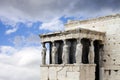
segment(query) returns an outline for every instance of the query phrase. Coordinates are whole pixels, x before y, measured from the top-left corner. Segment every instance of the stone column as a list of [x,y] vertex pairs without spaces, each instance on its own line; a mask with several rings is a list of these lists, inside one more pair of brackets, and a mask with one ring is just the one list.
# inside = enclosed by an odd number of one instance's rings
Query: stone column
[[42,43],[42,52],[41,50],[42,58],[42,64],[45,65],[46,63],[46,52],[47,50],[45,46],[45,43]]
[[95,57],[94,48],[94,43],[93,45],[94,40],[91,40],[91,45],[89,49],[89,53],[88,57],[89,61],[90,64],[94,64],[94,55]]
[[56,60],[57,48],[55,45],[55,42],[52,42],[52,64],[55,64],[56,62]]
[[77,65],[78,64],[82,63],[82,47],[83,47],[81,43],[81,39],[79,38],[77,41],[76,51],[75,56]]
[[68,41],[64,40],[63,52],[62,57],[63,64],[69,64],[69,45],[68,47],[67,42]]

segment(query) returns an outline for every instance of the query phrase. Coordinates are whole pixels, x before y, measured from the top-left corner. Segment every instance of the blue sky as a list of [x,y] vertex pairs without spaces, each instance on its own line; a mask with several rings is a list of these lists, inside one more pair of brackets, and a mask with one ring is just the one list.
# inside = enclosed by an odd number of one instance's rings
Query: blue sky
[[[55,31],[64,30],[64,24],[66,24],[68,20],[74,20],[74,17],[70,16],[72,17],[68,17],[62,16],[58,19],[58,22],[57,19],[55,25],[54,23],[54,19],[52,23],[52,21],[47,23],[44,23],[40,21],[36,21],[34,22],[27,20],[29,21],[23,22],[19,22],[19,21],[16,23],[9,23],[9,19],[8,18],[8,23],[4,22],[5,21],[0,20],[0,37],[1,35],[0,41],[1,41],[0,45],[3,46],[1,45],[5,46],[3,45],[10,46],[14,46],[16,45],[14,41],[15,41],[16,37],[20,36],[18,37],[20,38],[21,36],[21,41],[18,43],[16,44],[22,43],[18,46],[22,45],[23,47],[25,44],[23,45],[21,44],[25,43],[23,42],[28,43],[26,42],[22,39],[22,37],[26,37],[26,38],[30,36],[30,35],[34,35],[30,37],[39,37],[39,34],[42,34],[51,32]],[[36,41],[31,44],[29,43],[32,47],[32,45],[36,45],[39,44],[40,46],[40,38],[36,38],[38,39],[33,41]],[[49,27],[53,27],[53,31],[52,29],[49,29]],[[36,43],[37,40],[39,40],[39,42]],[[41,25],[45,24],[44,25],[44,26]],[[3,16],[2,18],[4,18]],[[82,17],[81,18],[82,20]]]
[[[40,80],[40,68],[39,66],[41,62],[41,47],[39,35],[40,34],[57,31],[64,30],[64,24],[66,24],[68,20],[83,20],[85,19],[108,15],[120,13],[120,0],[70,0],[42,0],[0,0],[0,73],[0,80]],[[47,57],[48,59],[48,54]]]
[[7,25],[3,23],[2,22],[1,20],[0,23],[0,27],[1,25],[0,29],[1,31],[0,32],[0,36],[2,36],[0,39],[0,41],[2,41],[0,44],[1,45],[5,45],[12,46],[10,45],[14,46],[14,43],[12,42],[16,36],[22,36],[26,37],[30,35],[31,34],[39,35],[37,34],[41,33],[44,33],[44,31],[39,31],[39,27],[41,24],[41,22],[35,22],[30,25],[30,27],[24,23],[18,22],[17,25],[18,26],[17,30],[13,32],[7,33],[8,30],[14,30],[12,26],[13,25]]
[[[32,80],[34,79],[39,80],[40,78],[40,70],[39,72],[40,66],[39,68],[41,61],[41,46],[40,41],[39,34],[43,34],[56,31],[63,30],[64,30],[64,25],[67,21],[69,19],[73,20],[75,18],[73,17],[65,17],[63,16],[58,19],[58,18],[51,19],[50,23],[49,21],[44,23],[43,22],[38,20],[34,21],[26,20],[28,21],[16,21],[18,22],[9,19],[4,16],[2,16],[2,18],[0,21],[0,42],[1,40],[0,45],[0,70],[4,72],[4,74],[0,74],[0,80]],[[31,75],[31,73],[34,73],[34,75]],[[25,77],[21,78],[21,75]],[[15,75],[15,77],[11,76],[14,75]],[[9,73],[7,72],[10,71]],[[25,75],[23,74],[26,73]],[[7,76],[5,75],[8,74]]]

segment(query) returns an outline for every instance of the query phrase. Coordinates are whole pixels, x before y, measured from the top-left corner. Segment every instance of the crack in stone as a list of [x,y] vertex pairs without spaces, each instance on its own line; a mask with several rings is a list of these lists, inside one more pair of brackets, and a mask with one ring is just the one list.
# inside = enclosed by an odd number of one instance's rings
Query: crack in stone
[[57,73],[61,71],[62,69],[63,71],[64,66],[62,66],[62,67],[59,71],[58,69]]

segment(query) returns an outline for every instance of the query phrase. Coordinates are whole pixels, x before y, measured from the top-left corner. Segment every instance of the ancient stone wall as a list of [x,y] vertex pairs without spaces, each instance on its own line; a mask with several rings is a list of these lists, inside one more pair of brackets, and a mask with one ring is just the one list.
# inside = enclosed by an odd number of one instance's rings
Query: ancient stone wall
[[72,65],[73,64],[68,64],[64,65],[47,65],[41,66],[41,73],[42,71],[41,75],[41,79],[39,80],[95,80],[95,73],[94,75],[95,71],[95,64],[78,64],[80,65],[76,64]]
[[101,65],[100,66],[100,71],[101,69],[100,73],[101,73],[100,77],[103,78],[100,80],[119,80],[120,78],[120,13],[119,15],[115,15],[107,17],[98,18],[89,20],[81,21],[76,21],[74,24],[74,21],[67,24],[66,25],[66,30],[69,30],[78,28],[82,28],[98,31],[105,32],[105,38],[103,43],[104,45],[104,53],[99,55],[102,55],[99,57],[103,58],[100,60]]
[[[72,64],[55,64],[45,65],[41,66],[41,80],[95,80],[95,77],[97,77],[96,80],[119,80],[120,78],[120,14],[118,15],[108,16],[94,19],[81,21],[72,21],[66,24],[65,31],[63,32],[56,33],[52,34],[44,35],[41,36],[41,42],[45,42],[56,41],[66,39],[69,41],[72,39],[76,39],[82,36],[82,38],[91,39],[91,38],[95,40],[101,40],[101,43],[99,44],[103,44],[103,48],[100,49],[104,49],[98,52],[98,54],[97,58],[99,58],[99,62],[97,63],[96,63],[98,69],[96,69],[96,72],[95,69],[95,64],[76,64],[78,65]],[[79,37],[79,33],[76,31],[79,30],[81,31],[81,35]],[[106,35],[98,35],[97,33],[101,34],[102,33]],[[98,75],[94,72],[101,73],[99,74]],[[97,55],[97,51],[95,51],[95,55],[96,53]],[[85,34],[85,35],[83,34],[84,32]],[[96,59],[96,55],[95,56]],[[91,33],[88,33],[89,32]],[[96,75],[98,76],[95,76]],[[101,79],[98,79],[99,78]]]

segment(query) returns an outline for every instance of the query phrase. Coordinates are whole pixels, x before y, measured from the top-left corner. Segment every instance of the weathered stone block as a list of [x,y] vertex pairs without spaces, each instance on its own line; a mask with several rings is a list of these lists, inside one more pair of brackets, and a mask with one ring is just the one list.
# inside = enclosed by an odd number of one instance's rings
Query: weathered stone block
[[57,71],[56,67],[49,67],[49,79],[52,80],[57,80]]
[[70,71],[68,72],[73,71],[73,67],[71,66],[67,66],[67,71]]
[[42,67],[40,68],[41,72],[41,78],[40,76],[41,79],[39,80],[48,80],[48,77],[49,71],[48,67]]
[[[104,53],[102,54],[99,53],[102,58],[102,60],[99,60],[101,64],[100,67],[101,65],[104,69],[102,70],[102,74],[99,74],[104,78],[101,80],[119,80],[120,78],[120,48],[119,50],[120,44],[120,14],[118,15],[109,16],[98,18],[99,19],[94,19],[82,21],[71,21],[71,22],[66,24],[66,26],[65,31],[41,36],[41,41],[44,42],[60,41],[64,39],[71,39],[84,38],[97,40],[101,40],[102,44],[104,44]],[[77,65],[75,65],[55,66],[48,66],[51,68],[45,67],[45,66],[41,68],[41,80],[48,80],[48,73],[49,75],[49,79],[52,80],[75,80],[80,78],[80,80],[95,80],[95,67],[94,65],[86,64],[81,64],[79,68]],[[80,33],[76,31],[79,30],[80,30]],[[81,77],[78,77],[79,76]]]
[[57,79],[60,80],[66,80],[66,75],[67,67],[63,67],[65,66],[61,67],[61,69],[57,71]]
[[66,80],[80,80],[80,72],[67,72],[67,76]]
[[80,66],[78,64],[77,66],[73,66],[73,71],[78,72],[80,71]]

